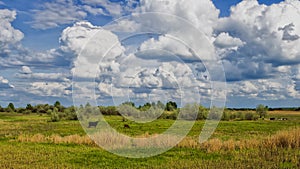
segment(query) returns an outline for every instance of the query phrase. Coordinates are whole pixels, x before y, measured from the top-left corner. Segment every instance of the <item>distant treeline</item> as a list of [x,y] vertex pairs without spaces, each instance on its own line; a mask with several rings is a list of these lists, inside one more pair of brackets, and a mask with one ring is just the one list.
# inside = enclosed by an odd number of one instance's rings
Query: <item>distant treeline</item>
[[7,107],[0,107],[0,112],[12,112],[25,114],[36,113],[41,115],[46,114],[51,117],[50,121],[69,120],[76,120],[83,117],[88,118],[94,116],[98,116],[100,113],[104,115],[121,115],[120,111],[122,111],[122,114],[128,117],[148,118],[154,115],[159,115],[155,117],[163,119],[173,119],[200,120],[210,119],[233,120],[255,120],[266,117],[268,111],[280,110],[291,111],[300,111],[300,107],[288,108],[268,108],[268,106],[258,105],[255,109],[243,108],[218,108],[213,106],[212,108],[207,108],[201,105],[197,104],[190,104],[183,106],[185,107],[178,108],[175,102],[170,101],[165,104],[159,101],[155,103],[146,103],[143,105],[137,106],[132,102],[125,102],[118,106],[92,106],[88,103],[85,105],[81,105],[77,107],[73,106],[67,107],[63,106],[58,100],[53,105],[45,104],[40,104],[32,106],[31,104],[27,104],[27,106],[23,107],[15,108],[14,103],[9,103]]
[[[286,107],[282,108],[280,107],[274,108],[270,108],[269,106],[268,110],[271,111],[300,111],[300,107]],[[257,109],[255,108],[226,108],[226,109],[234,111],[254,111]]]

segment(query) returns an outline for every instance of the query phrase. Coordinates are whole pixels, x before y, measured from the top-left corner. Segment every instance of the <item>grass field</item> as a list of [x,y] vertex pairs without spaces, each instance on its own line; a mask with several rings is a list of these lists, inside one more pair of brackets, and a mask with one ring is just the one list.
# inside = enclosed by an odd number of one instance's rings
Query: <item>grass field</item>
[[[36,114],[24,115],[9,113],[0,113],[0,168],[300,168],[300,112],[293,112],[275,111],[269,113],[268,117],[264,120],[252,121],[221,121],[218,127],[210,140],[202,145],[197,143],[198,136],[205,121],[197,121],[185,140],[175,147],[167,152],[160,155],[148,158],[138,159],[134,159],[122,157],[112,154],[103,150],[94,144],[85,133],[78,121],[69,121],[49,122],[49,117],[45,115],[41,116]],[[133,136],[139,136],[145,134],[150,135],[160,133],[164,131],[175,122],[172,120],[160,119],[151,123],[139,124],[132,122],[122,122],[122,118],[118,116],[105,116],[106,119],[112,127],[125,134]],[[269,117],[288,118],[286,121],[272,121],[268,120]],[[129,124],[131,129],[124,128],[124,123]]]

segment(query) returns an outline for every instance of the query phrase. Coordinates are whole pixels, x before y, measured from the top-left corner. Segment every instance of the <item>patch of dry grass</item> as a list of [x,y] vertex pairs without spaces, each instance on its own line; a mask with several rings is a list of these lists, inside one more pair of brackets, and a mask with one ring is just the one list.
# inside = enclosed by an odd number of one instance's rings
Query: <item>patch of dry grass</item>
[[[28,135],[20,135],[16,140],[22,142],[47,143],[52,143],[56,144],[65,143],[81,144],[86,145],[96,146],[96,143],[102,146],[104,146],[110,149],[114,149],[134,147],[167,147],[172,146],[174,142],[178,139],[176,136],[167,136],[161,139],[158,134],[151,135],[148,133],[135,137],[139,139],[134,140],[129,137],[123,137],[117,134],[109,132],[102,132],[91,135],[91,138],[86,135],[85,136],[75,135],[64,136],[64,137],[57,135],[46,136],[42,134]],[[230,151],[250,149],[264,148],[268,149],[285,148],[291,148],[293,149],[300,148],[300,128],[296,128],[291,130],[281,131],[273,135],[261,140],[254,139],[236,140],[232,140],[223,141],[217,138],[211,139],[206,142],[199,144],[196,138],[191,137],[187,137],[182,140],[176,147],[181,148],[195,148],[211,152]],[[150,137],[153,139],[145,139]]]
[[46,135],[40,134],[35,134],[33,135],[22,135],[18,136],[17,141],[21,142],[25,142],[42,143],[52,143],[56,144],[67,143],[79,144],[90,145],[95,145],[95,144],[87,135],[83,136],[77,135],[71,135],[63,137],[58,135],[44,136]]

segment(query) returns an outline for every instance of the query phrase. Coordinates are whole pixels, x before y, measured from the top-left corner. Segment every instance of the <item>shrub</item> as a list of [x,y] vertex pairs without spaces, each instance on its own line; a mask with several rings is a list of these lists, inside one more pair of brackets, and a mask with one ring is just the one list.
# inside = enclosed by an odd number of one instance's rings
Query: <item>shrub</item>
[[57,111],[53,110],[53,112],[51,114],[51,121],[54,122],[58,122],[60,119],[59,115]]
[[253,120],[254,118],[254,114],[253,113],[247,112],[245,115],[245,119],[248,120]]
[[199,105],[197,104],[186,104],[185,106],[180,109],[180,117],[179,117],[180,119],[191,120],[196,120],[198,115],[199,107]]
[[199,108],[197,119],[198,120],[205,120],[207,118],[208,110],[208,109],[203,106],[200,105]]
[[261,104],[259,104],[256,108],[256,113],[261,117],[259,118],[263,118],[267,115],[268,107]]

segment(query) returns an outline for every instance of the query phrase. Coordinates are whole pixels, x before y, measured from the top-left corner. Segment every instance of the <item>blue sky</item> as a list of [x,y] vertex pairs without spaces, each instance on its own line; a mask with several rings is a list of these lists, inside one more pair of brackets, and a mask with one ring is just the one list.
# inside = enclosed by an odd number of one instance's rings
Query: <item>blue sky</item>
[[[58,100],[67,105],[73,104],[74,92],[82,103],[93,99],[92,95],[95,91],[97,104],[117,104],[123,101],[131,100],[141,104],[147,101],[187,100],[209,105],[212,93],[211,82],[214,76],[203,59],[212,55],[212,51],[217,55],[216,59],[222,63],[222,68],[226,77],[227,94],[226,107],[254,107],[261,102],[271,107],[288,106],[299,107],[300,95],[300,40],[299,1],[264,0],[260,1],[252,0],[247,1],[235,0],[230,1],[216,0],[191,1],[145,0],[137,1],[133,0],[121,1],[97,0],[58,0],[46,1],[0,0],[0,105],[5,106],[10,102],[23,106],[27,104],[53,103]],[[170,21],[165,17],[149,16],[145,19],[141,16],[122,19],[122,22],[110,23],[116,19],[133,13],[140,14],[145,12],[155,12],[166,13],[183,18],[204,34],[212,50],[206,49],[204,42],[197,41],[188,47],[169,37],[172,36],[183,37],[196,36],[189,33],[187,26],[175,21]],[[95,55],[99,56],[104,54],[104,48],[113,42],[116,46],[106,59],[100,60],[94,56],[86,55],[80,52],[83,46],[85,50],[96,50]],[[123,35],[141,32],[149,29],[149,25],[158,24],[155,28],[157,32],[163,30],[163,34],[133,36],[127,40],[121,40]],[[190,50],[193,45],[198,46],[205,55],[200,59]],[[78,80],[78,84],[72,84],[73,76]],[[93,34],[100,31],[102,35],[92,37]],[[88,41],[91,37],[98,41],[94,43]],[[88,76],[95,73],[96,79]],[[180,94],[180,90],[185,91],[184,95]]]

